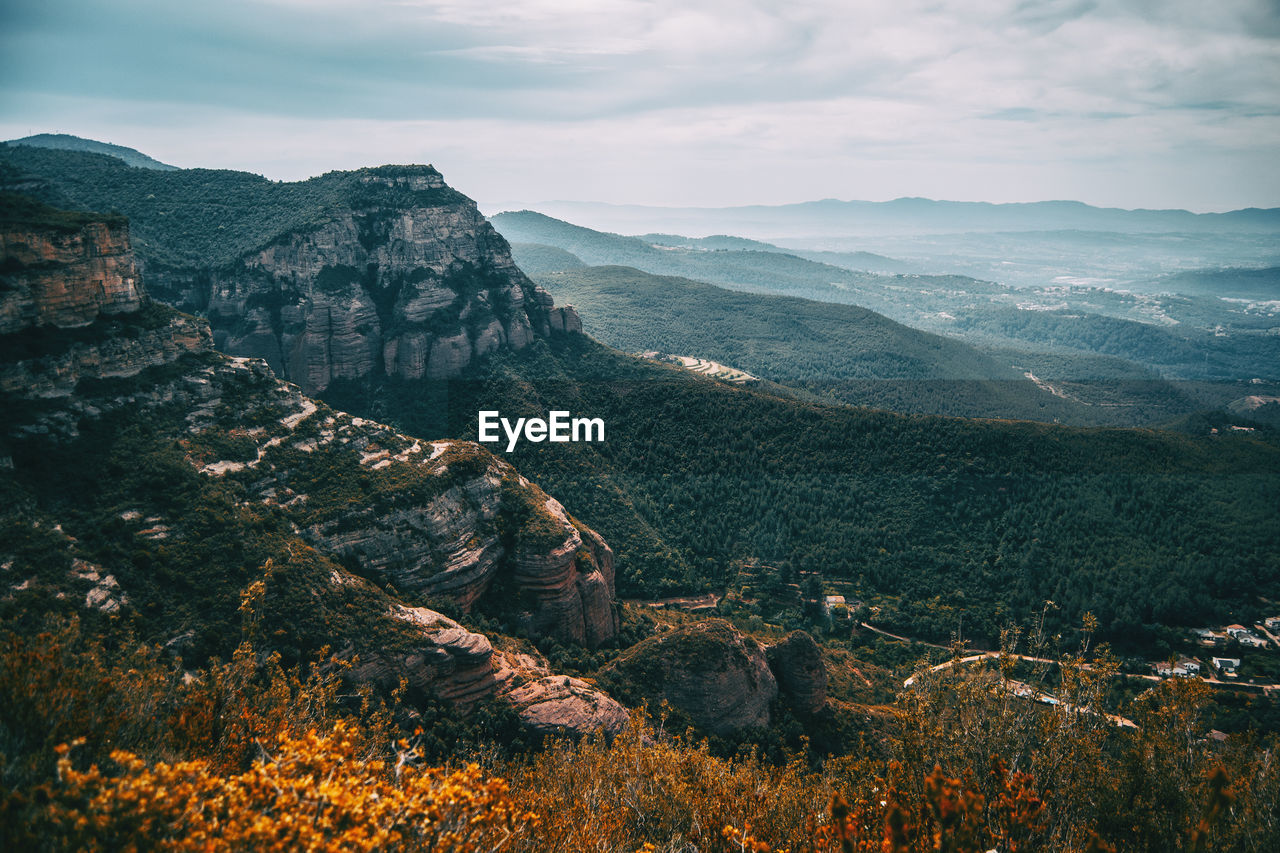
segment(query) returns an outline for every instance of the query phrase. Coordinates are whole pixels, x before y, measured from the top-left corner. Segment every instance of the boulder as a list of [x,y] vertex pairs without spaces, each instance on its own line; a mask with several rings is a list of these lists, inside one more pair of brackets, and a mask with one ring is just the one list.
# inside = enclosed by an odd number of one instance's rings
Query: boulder
[[695,725],[711,734],[726,735],[740,730],[766,727],[771,721],[770,706],[779,692],[761,645],[722,620],[707,620],[643,641],[601,671],[601,680],[613,694],[632,704],[647,700],[652,706],[664,701],[688,716]]
[[814,716],[826,706],[827,672],[818,645],[807,632],[795,630],[781,642],[768,647],[767,658],[769,666],[776,678],[781,696],[801,716]]

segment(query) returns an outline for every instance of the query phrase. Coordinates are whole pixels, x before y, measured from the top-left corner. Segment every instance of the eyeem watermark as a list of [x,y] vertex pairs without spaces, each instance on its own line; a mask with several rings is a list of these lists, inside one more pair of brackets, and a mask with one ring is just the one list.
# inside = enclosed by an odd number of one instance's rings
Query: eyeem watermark
[[478,440],[483,443],[497,443],[503,440],[498,431],[500,426],[507,439],[506,452],[511,453],[521,438],[536,443],[544,441],[557,442],[604,442],[604,423],[602,418],[573,418],[568,411],[550,410],[547,419],[537,418],[518,418],[513,424],[508,418],[502,418],[497,410],[483,410],[478,413]]

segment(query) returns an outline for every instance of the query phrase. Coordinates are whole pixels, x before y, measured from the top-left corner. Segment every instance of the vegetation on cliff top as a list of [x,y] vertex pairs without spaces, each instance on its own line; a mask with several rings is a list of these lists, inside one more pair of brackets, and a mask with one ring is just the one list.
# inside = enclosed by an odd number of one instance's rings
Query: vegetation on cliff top
[[127,225],[128,219],[121,215],[67,210],[50,206],[28,195],[12,192],[0,192],[0,225],[7,227],[19,227],[35,229],[50,229],[75,233],[90,223],[103,223],[113,226]]
[[1149,640],[1156,626],[1244,620],[1259,615],[1257,596],[1280,599],[1280,490],[1280,444],[1265,432],[1196,437],[1150,431],[1076,429],[1018,422],[980,422],[804,404],[697,378],[679,370],[629,358],[576,335],[494,358],[480,371],[435,397],[444,405],[422,406],[417,383],[391,384],[380,390],[334,387],[328,396],[345,409],[370,412],[416,434],[476,436],[475,411],[498,408],[510,418],[560,408],[606,420],[605,444],[519,445],[509,460],[608,540],[617,553],[622,596],[658,596],[720,587],[733,578],[735,564],[752,557],[852,583],[863,598],[877,596],[882,621],[913,635],[946,640],[963,620],[967,637],[994,642],[1002,627],[1056,601],[1055,619],[1067,625],[1093,610],[1112,639]]
[[[177,268],[218,268],[265,246],[280,235],[314,228],[338,213],[357,208],[449,205],[466,202],[466,197],[447,187],[416,190],[394,179],[412,176],[440,176],[430,166],[387,166],[346,172],[336,171],[301,182],[283,183],[245,172],[203,169],[160,170],[132,168],[115,157],[95,153],[14,146],[0,148],[0,187],[11,186],[64,208],[113,211],[129,217],[135,250],[142,261]],[[387,181],[368,181],[373,176]]]

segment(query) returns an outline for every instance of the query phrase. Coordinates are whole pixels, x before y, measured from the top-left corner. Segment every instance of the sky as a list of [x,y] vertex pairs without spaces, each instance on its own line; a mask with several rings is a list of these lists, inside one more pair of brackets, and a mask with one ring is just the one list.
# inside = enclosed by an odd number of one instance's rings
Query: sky
[[241,169],[284,181],[380,163],[433,163],[452,186],[490,206],[526,206],[553,199],[682,206],[777,204],[824,198],[883,200],[906,196],[997,202],[1074,199],[1105,206],[1214,210],[1280,206],[1280,0],[512,0],[500,4],[477,0],[226,0],[205,4],[167,0],[0,0],[0,139],[57,131],[129,146],[175,166]]

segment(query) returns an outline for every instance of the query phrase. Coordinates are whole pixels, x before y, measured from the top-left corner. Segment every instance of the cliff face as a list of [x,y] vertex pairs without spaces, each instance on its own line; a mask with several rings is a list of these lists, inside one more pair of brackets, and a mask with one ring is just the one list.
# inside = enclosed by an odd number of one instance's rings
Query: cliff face
[[[487,638],[423,605],[426,598],[448,599],[463,612],[479,604],[546,634],[593,646],[616,635],[612,553],[601,537],[569,517],[556,501],[476,443],[418,441],[377,423],[330,410],[274,376],[263,360],[214,355],[206,324],[146,300],[129,252],[127,230],[106,223],[63,234],[6,226],[0,297],[9,324],[0,341],[0,474],[18,495],[30,466],[54,465],[80,441],[95,443],[87,457],[104,468],[88,482],[103,482],[139,463],[132,457],[112,457],[114,436],[135,429],[149,436],[150,465],[168,466],[144,510],[131,506],[145,498],[128,491],[106,532],[94,529],[92,539],[120,537],[121,547],[92,554],[62,528],[63,518],[40,515],[38,498],[0,508],[3,529],[48,530],[51,544],[39,560],[0,548],[9,596],[26,592],[137,620],[163,635],[199,633],[202,613],[163,617],[183,607],[158,595],[155,580],[188,551],[223,560],[190,533],[229,498],[236,508],[211,528],[253,540],[271,529],[268,551],[288,578],[271,593],[280,618],[298,625],[279,635],[330,647],[353,662],[348,678],[393,689],[404,679],[414,692],[468,708],[485,698],[506,700],[538,731],[616,731],[626,722],[627,710],[587,683],[552,675],[540,661],[500,653]],[[182,588],[199,590],[213,609],[235,607],[243,582],[196,560]],[[58,493],[57,499],[100,517],[97,497]],[[80,383],[80,379],[135,376],[150,365],[166,368],[125,383]],[[167,499],[167,483],[183,479],[177,468],[189,473],[180,499]],[[462,288],[457,292],[480,306],[495,294]],[[533,334],[527,312],[502,328]],[[247,571],[236,544],[227,558],[235,573]]]
[[741,634],[728,623],[721,620],[709,620],[680,628],[638,644],[601,673],[602,680],[613,691],[632,701],[647,700],[655,704],[662,701],[683,712],[699,727],[717,735],[767,726],[771,718],[770,704],[778,696],[778,686],[766,660],[764,649],[754,640]]
[[767,652],[768,663],[778,683],[781,694],[796,712],[803,717],[817,714],[826,706],[827,671],[817,644],[807,632],[797,630],[788,635],[783,641],[768,647]]
[[185,353],[212,350],[212,338],[205,323],[149,302],[133,259],[127,223],[113,220],[80,222],[81,216],[67,217],[70,221],[52,225],[40,221],[22,222],[7,218],[0,228],[0,392],[49,395],[68,394],[81,379],[133,376],[145,368],[169,363]]
[[218,348],[228,354],[263,358],[277,374],[300,385],[308,393],[320,392],[337,380],[451,378],[478,358],[501,347],[521,350],[537,336],[581,331],[581,323],[572,308],[555,308],[549,295],[529,281],[513,263],[507,242],[489,225],[471,200],[448,188],[439,173],[430,167],[384,167],[357,173],[347,206],[331,210],[314,227],[281,235],[265,248],[247,255],[227,268],[196,275],[156,270],[168,299],[206,310]]
[[66,228],[8,223],[0,224],[0,253],[5,259],[0,297],[0,334],[9,334],[40,326],[70,328],[88,325],[100,316],[132,313],[142,308],[144,297],[134,264],[127,223],[101,221]]

